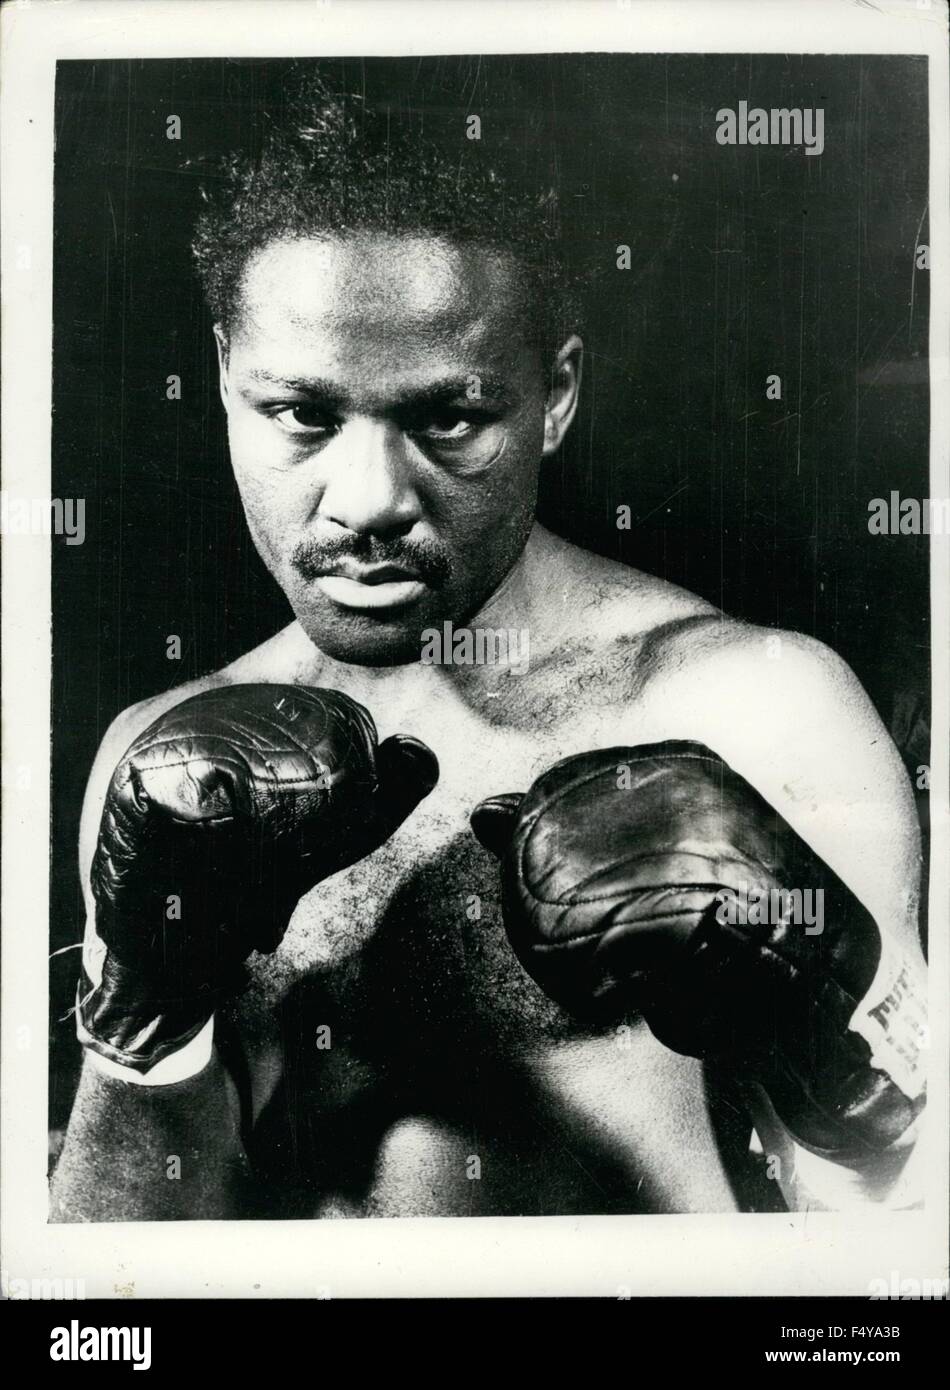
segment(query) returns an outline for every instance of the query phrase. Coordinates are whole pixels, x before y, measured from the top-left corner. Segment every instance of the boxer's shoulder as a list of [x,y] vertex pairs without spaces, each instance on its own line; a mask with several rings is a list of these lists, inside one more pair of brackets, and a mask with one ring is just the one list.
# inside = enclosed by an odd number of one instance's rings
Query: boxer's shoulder
[[560,638],[566,652],[605,659],[617,678],[609,683],[613,694],[628,698],[695,703],[705,709],[725,700],[734,716],[738,704],[755,705],[759,698],[776,696],[791,704],[806,696],[825,704],[861,708],[863,691],[844,660],[821,642],[799,632],[762,626],[732,618],[704,598],[666,580],[560,542],[554,597],[563,591],[571,618]]
[[638,677],[653,680],[658,686],[683,677],[691,685],[699,674],[760,674],[768,681],[780,670],[785,681],[818,682],[845,696],[858,685],[847,666],[828,646],[802,633],[762,626],[730,617],[705,598],[666,580],[565,544],[565,573],[575,569],[581,581],[574,590],[577,629],[595,633],[602,644],[636,644]]
[[175,686],[126,707],[114,718],[103,739],[100,752],[105,759],[112,759],[110,770],[134,740],[162,715],[188,699],[211,690],[233,685],[261,683],[309,683],[296,672],[299,661],[291,625],[219,669]]
[[759,724],[773,720],[787,721],[799,730],[812,725],[817,734],[829,719],[863,719],[870,710],[870,702],[853,672],[843,659],[824,643],[803,633],[756,625],[716,613],[688,616],[657,625],[647,635],[642,645],[642,677],[647,698],[695,707],[707,717],[734,726],[744,712],[755,714]]
[[776,803],[816,802],[818,788],[857,800],[862,787],[885,780],[892,794],[903,801],[901,764],[871,701],[848,664],[828,646],[805,634],[755,625],[718,615],[676,621],[654,629],[642,645],[637,701],[639,720],[660,737],[688,739],[708,745]]
[[103,777],[108,781],[112,771],[135,740],[153,723],[169,710],[188,699],[203,692],[228,683],[219,672],[186,682],[127,706],[116,715],[103,736],[90,779],[90,785]]

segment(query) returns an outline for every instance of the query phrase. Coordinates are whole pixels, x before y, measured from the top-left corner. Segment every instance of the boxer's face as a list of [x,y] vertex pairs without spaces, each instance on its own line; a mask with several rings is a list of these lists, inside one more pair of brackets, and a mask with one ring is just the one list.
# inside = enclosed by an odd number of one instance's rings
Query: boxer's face
[[467,621],[496,589],[522,551],[533,520],[541,458],[557,449],[575,410],[581,346],[575,337],[561,351],[554,390],[530,339],[515,269],[503,254],[422,237],[367,235],[272,242],[253,256],[245,270],[237,313],[227,335],[218,328],[222,393],[227,412],[232,460],[254,542],[312,642],[336,659],[378,665],[418,657],[423,628]]

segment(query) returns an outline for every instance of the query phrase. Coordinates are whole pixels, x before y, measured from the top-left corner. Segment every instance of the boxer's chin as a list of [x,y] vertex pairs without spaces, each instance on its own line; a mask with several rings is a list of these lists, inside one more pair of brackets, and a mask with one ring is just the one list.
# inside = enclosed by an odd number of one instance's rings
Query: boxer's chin
[[[419,660],[423,645],[422,631],[434,621],[441,621],[441,607],[436,595],[429,593],[424,600],[396,608],[357,610],[333,603],[326,595],[307,594],[305,601],[293,603],[295,615],[306,635],[321,652],[340,662],[368,666],[390,666],[410,664]],[[438,607],[440,611],[438,619],[428,616],[429,611]]]

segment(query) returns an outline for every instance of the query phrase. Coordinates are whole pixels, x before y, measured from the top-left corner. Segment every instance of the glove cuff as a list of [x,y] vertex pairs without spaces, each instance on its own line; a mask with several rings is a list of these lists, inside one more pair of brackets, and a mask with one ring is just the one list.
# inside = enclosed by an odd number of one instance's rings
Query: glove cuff
[[747,1089],[748,1106],[761,1152],[771,1165],[769,1176],[777,1181],[789,1210],[855,1210],[872,1206],[891,1211],[918,1209],[923,1205],[928,1170],[926,1136],[923,1131],[926,1112],[923,1108],[898,1139],[876,1153],[865,1153],[860,1161],[843,1162],[835,1156],[823,1154],[801,1144],[779,1118],[761,1087]]
[[[126,970],[110,952],[106,954],[100,983],[94,986],[84,969],[80,980],[75,1013],[77,1037],[87,1051],[119,1068],[120,1072],[151,1073],[156,1066],[178,1054],[206,1030],[217,1006],[234,991],[231,987],[189,995],[160,998],[139,998],[141,982],[136,972]],[[192,1056],[202,1055],[196,1048]]]
[[211,1060],[213,1048],[214,1015],[207,1021],[195,1036],[177,1051],[169,1054],[145,1071],[137,1070],[135,1064],[121,1063],[100,1051],[101,1044],[95,1039],[91,1039],[82,1026],[80,1016],[77,1011],[77,1034],[84,1043],[89,1062],[99,1074],[130,1084],[152,1087],[161,1087],[188,1080],[202,1072]]

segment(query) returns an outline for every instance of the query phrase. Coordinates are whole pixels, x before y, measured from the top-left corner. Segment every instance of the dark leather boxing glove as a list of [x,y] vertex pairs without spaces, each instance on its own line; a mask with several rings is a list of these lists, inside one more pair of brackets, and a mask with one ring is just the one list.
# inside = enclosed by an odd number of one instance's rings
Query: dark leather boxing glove
[[96,933],[106,948],[99,981],[81,986],[77,1025],[83,1044],[111,1061],[144,1073],[197,1035],[219,1005],[247,982],[243,963],[252,951],[275,951],[299,899],[323,879],[367,855],[385,841],[436,783],[439,768],[432,752],[418,740],[396,735],[378,746],[373,720],[362,706],[335,690],[250,683],[214,689],[190,698],[166,712],[135,740],[116,769],[107,792],[91,874]]
[[[661,1042],[681,1053],[710,1060],[758,1084],[792,1137],[813,1152],[846,1164],[887,1148],[908,1128],[922,1105],[911,1026],[876,1032],[873,1006],[857,1031],[852,1024],[881,963],[882,933],[859,901],[762,797],[710,750],[693,742],[604,749],[565,759],[540,777],[526,794],[491,798],[474,811],[471,824],[480,841],[501,858],[504,920],[513,949],[524,967],[549,995],[577,1016],[602,1023],[640,1012]],[[869,1037],[885,1060],[873,1057]]]

